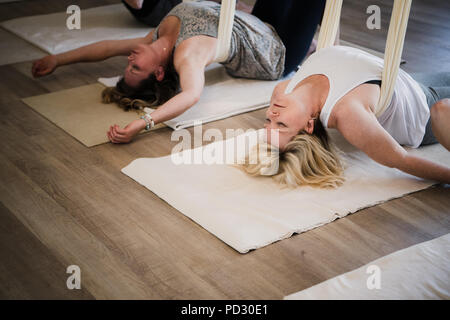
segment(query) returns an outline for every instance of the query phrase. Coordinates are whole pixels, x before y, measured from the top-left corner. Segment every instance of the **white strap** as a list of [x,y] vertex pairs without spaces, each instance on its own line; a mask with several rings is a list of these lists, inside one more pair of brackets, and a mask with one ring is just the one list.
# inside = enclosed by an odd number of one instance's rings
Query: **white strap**
[[[380,98],[376,110],[376,116],[381,115],[389,105],[393,95],[400,65],[404,42],[412,0],[394,0],[394,4],[386,44],[384,60],[384,66],[382,76],[382,82]],[[327,0],[318,41],[317,50],[330,46],[334,43],[339,25],[340,17],[342,6],[342,0]],[[285,93],[290,93],[298,83],[300,78],[298,75],[300,69],[291,80],[286,88]]]
[[400,66],[405,37],[412,0],[394,0],[394,5],[391,17],[389,29],[386,44],[384,60],[384,67],[382,77],[382,81],[380,98],[376,110],[376,116],[381,115],[389,105],[393,95],[399,70]]
[[231,44],[231,39],[235,12],[236,0],[222,0],[221,4],[220,17],[218,29],[217,47],[214,60],[216,62],[225,62],[228,58],[229,52]]
[[323,17],[322,21],[318,40],[317,49],[318,50],[331,46],[335,43],[337,32],[339,28],[340,19],[343,0],[327,0]]

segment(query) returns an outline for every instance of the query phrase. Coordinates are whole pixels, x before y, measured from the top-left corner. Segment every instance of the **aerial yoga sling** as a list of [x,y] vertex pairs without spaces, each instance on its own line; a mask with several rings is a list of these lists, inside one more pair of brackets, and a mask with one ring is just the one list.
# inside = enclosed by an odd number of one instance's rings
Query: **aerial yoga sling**
[[[386,43],[384,61],[384,67],[382,75],[381,93],[376,112],[376,116],[381,115],[389,105],[394,92],[395,85],[399,70],[407,26],[412,0],[394,0],[394,4]],[[327,0],[324,14],[319,35],[317,51],[333,45],[338,30],[343,0]],[[290,93],[294,89],[298,82],[297,73],[291,80],[286,89],[286,93]]]
[[[389,104],[393,95],[396,81],[398,75],[404,43],[408,21],[412,0],[394,0],[394,2],[385,49],[384,62],[384,67],[382,75],[381,93],[376,112],[376,116],[380,115],[385,111]],[[236,0],[222,0],[218,32],[218,44],[214,61],[219,62],[225,61],[228,57],[230,47]],[[325,48],[334,44],[339,25],[340,18],[343,0],[327,0],[318,40],[317,50]],[[295,74],[286,89],[286,93],[291,92],[297,83]]]
[[229,53],[231,42],[231,38],[235,12],[236,0],[223,0],[221,3],[220,17],[219,21],[217,43],[217,47],[215,55],[214,62],[223,62],[227,60]]

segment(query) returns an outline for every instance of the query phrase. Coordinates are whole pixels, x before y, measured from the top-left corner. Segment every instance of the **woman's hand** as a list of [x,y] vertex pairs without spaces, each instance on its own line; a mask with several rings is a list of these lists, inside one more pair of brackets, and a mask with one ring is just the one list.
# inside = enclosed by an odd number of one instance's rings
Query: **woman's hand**
[[57,58],[53,55],[49,55],[39,60],[34,61],[32,67],[32,73],[33,77],[39,77],[50,74],[51,73],[55,70],[58,65]]
[[116,124],[110,127],[109,131],[107,133],[108,139],[113,143],[127,143],[131,141],[138,133],[146,127],[146,122],[142,119],[138,119],[133,121],[129,124],[123,129],[122,129]]

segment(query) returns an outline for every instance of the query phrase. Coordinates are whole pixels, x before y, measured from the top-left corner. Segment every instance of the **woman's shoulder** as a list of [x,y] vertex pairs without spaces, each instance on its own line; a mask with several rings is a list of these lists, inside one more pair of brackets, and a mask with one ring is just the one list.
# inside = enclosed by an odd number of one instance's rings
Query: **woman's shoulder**
[[[353,89],[341,98],[334,106],[329,117],[328,123],[328,127],[332,128],[336,128],[338,122],[341,125],[345,125],[350,114],[354,116],[359,114],[359,111],[363,111],[371,113],[374,113],[374,109],[378,101],[380,93],[379,86],[367,84],[362,84]],[[348,124],[351,125],[355,124]]]

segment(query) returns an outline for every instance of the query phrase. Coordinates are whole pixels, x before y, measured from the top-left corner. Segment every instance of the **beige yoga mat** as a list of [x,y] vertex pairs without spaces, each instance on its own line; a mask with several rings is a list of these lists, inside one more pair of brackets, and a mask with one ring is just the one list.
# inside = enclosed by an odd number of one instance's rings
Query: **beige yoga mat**
[[438,238],[403,249],[371,262],[357,269],[331,279],[309,288],[285,297],[286,300],[370,300],[374,299],[393,300],[432,300],[441,299],[446,300],[450,299],[450,233]]
[[[71,135],[86,146],[90,147],[104,143],[109,142],[106,133],[111,125],[116,124],[122,127],[134,120],[140,117],[136,111],[125,111],[117,106],[117,104],[103,104],[101,101],[101,92],[105,87],[98,83],[75,88],[22,99],[22,101],[56,125]],[[151,129],[155,130],[166,125],[160,124]]]
[[[259,248],[289,237],[296,233],[301,233],[328,223],[364,208],[417,191],[427,188],[436,183],[414,177],[395,169],[385,167],[375,162],[346,142],[340,134],[332,130],[331,138],[341,150],[345,151],[344,160],[347,164],[345,172],[346,181],[343,186],[333,190],[307,187],[292,189],[282,188],[268,177],[251,177],[234,167],[205,160],[202,164],[178,164],[180,154],[194,160],[193,153],[199,157],[224,152],[226,157],[234,150],[235,139],[231,138],[224,141],[215,142],[205,147],[187,150],[164,157],[136,159],[121,171],[151,191],[176,209],[210,232],[240,253]],[[440,145],[432,145],[408,151],[419,156],[450,166],[450,153]]]

